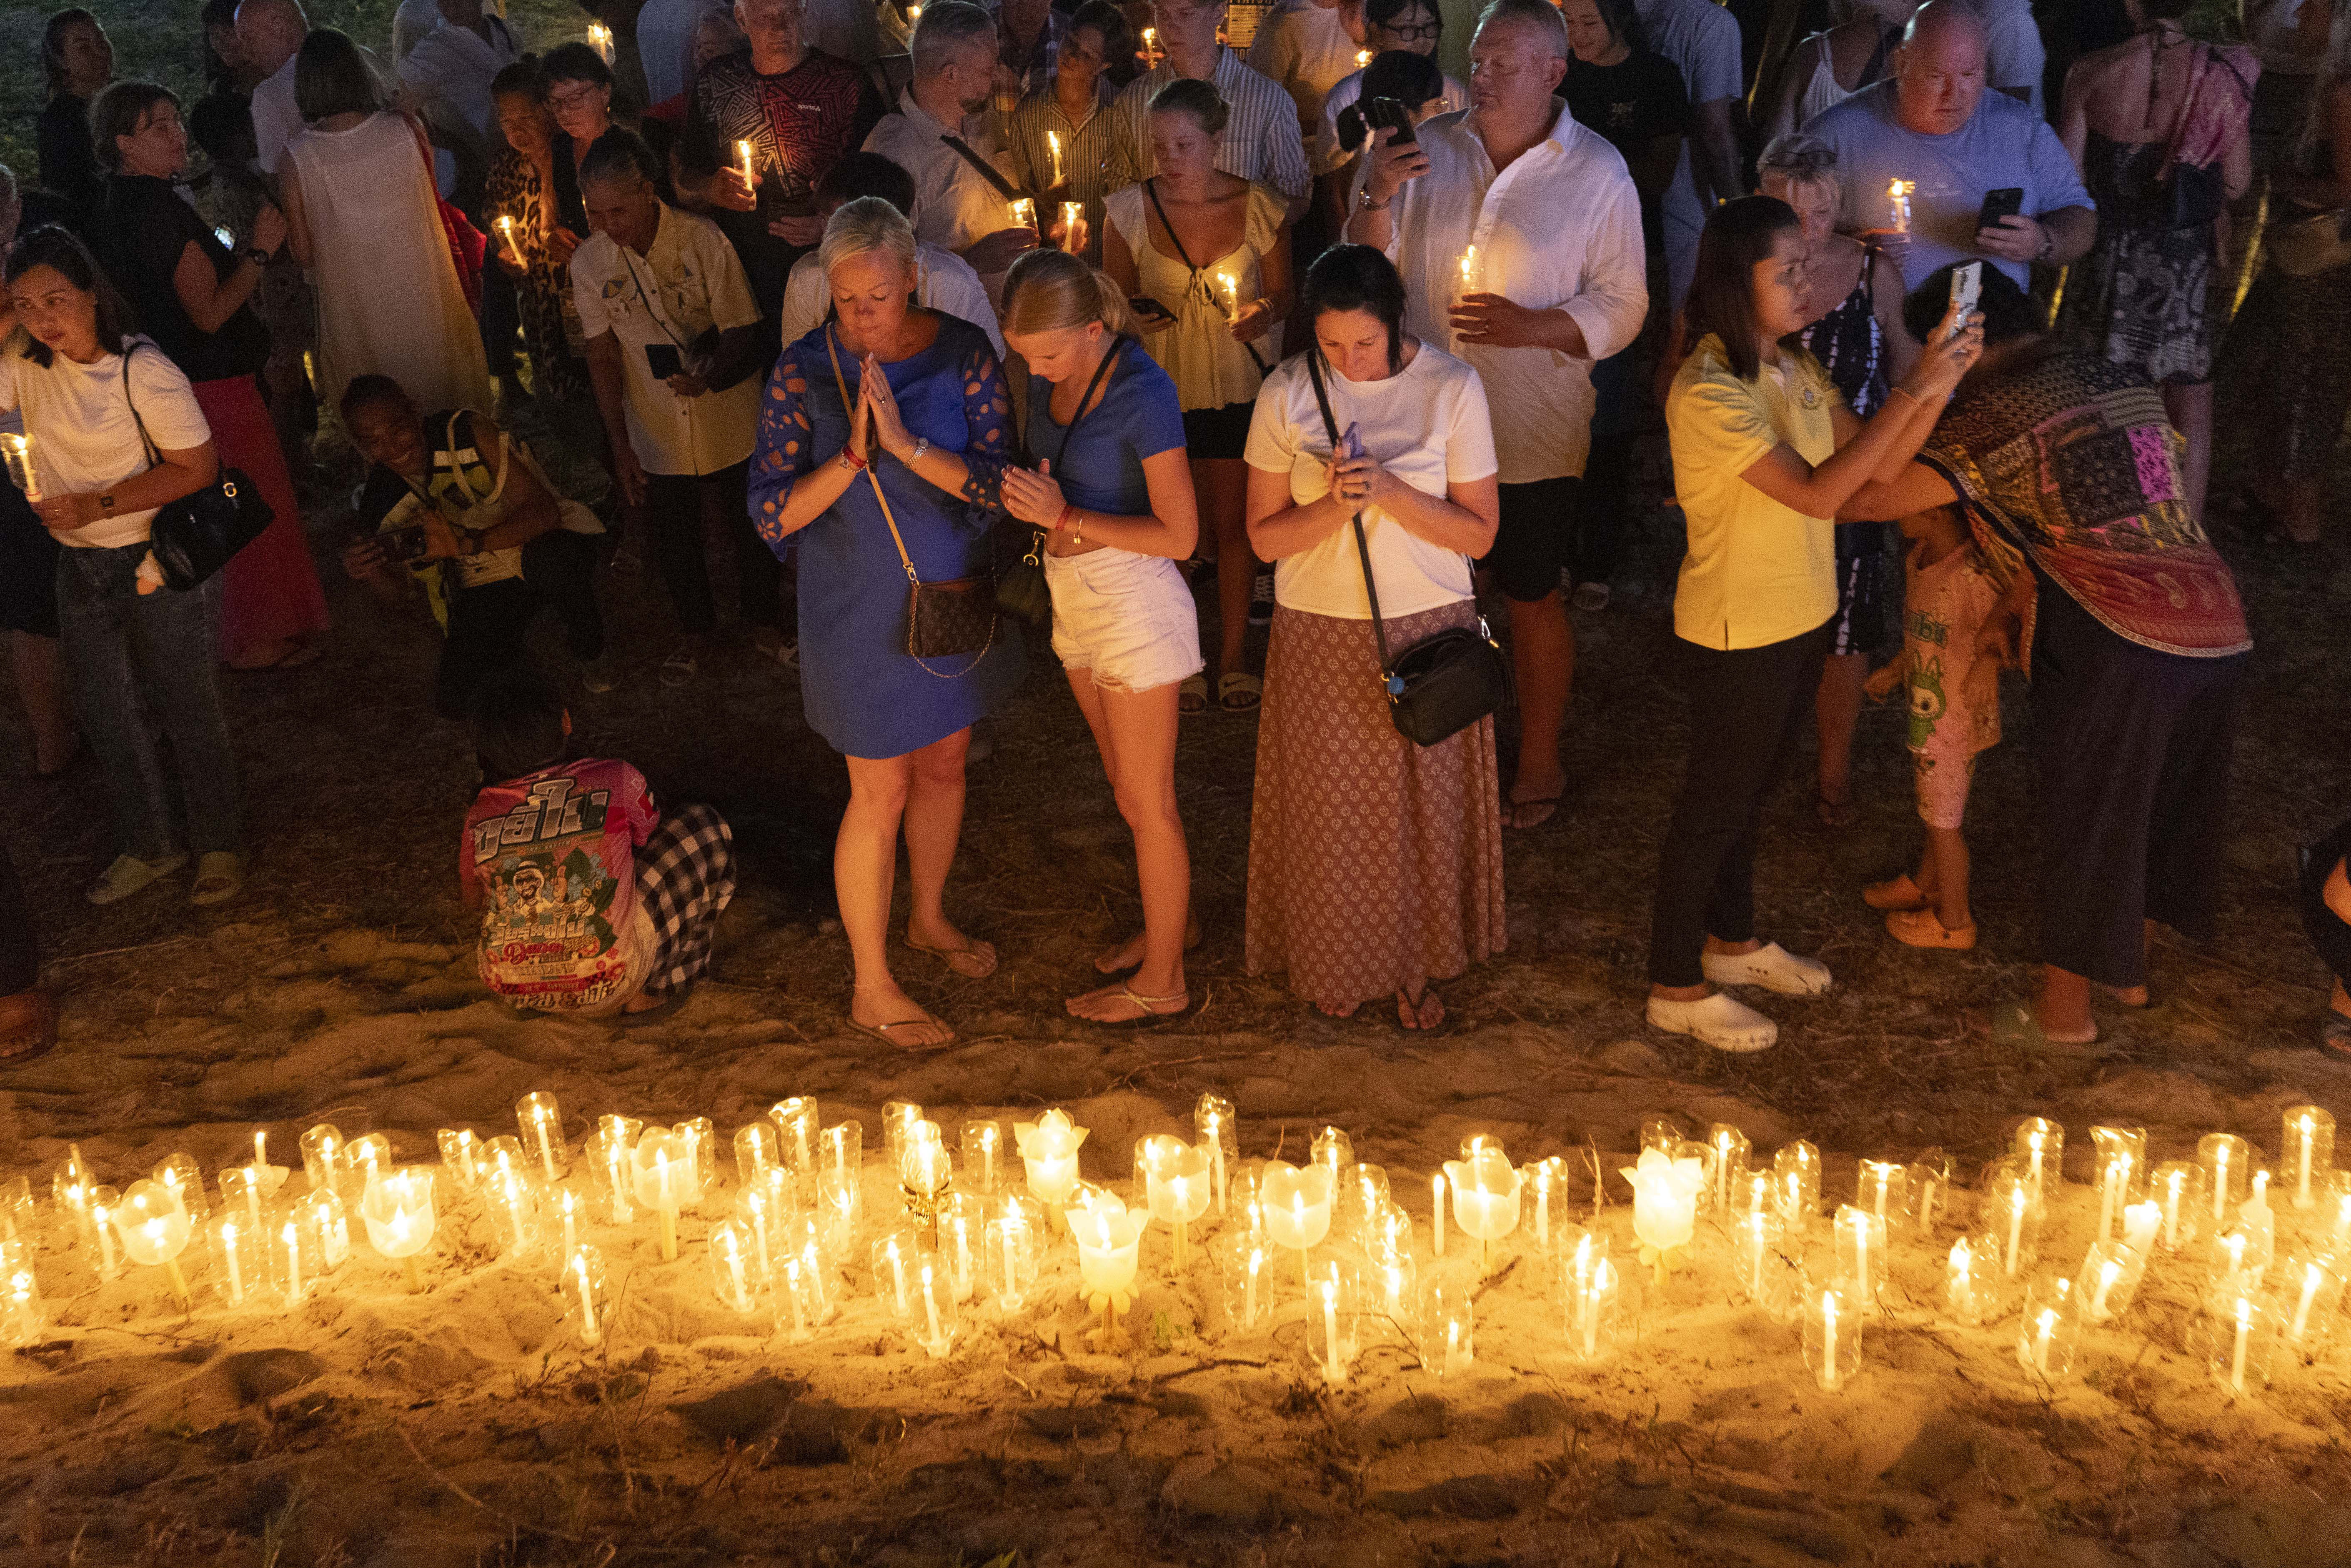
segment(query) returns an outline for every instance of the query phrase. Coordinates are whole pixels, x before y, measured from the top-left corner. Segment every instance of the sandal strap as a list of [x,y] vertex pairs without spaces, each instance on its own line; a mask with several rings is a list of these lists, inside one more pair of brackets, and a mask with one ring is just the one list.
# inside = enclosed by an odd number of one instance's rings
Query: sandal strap
[[1126,1000],[1147,1013],[1163,1014],[1179,1011],[1190,1002],[1188,989],[1163,997],[1151,997],[1141,994],[1130,986],[1121,986],[1121,995]]

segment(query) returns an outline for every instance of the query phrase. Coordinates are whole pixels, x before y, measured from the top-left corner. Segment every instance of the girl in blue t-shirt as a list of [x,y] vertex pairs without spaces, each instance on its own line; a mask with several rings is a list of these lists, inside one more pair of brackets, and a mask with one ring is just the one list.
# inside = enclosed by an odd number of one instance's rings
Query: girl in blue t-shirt
[[1193,599],[1175,562],[1189,557],[1197,540],[1197,513],[1176,386],[1137,341],[1138,327],[1121,292],[1102,275],[1065,251],[1035,250],[1019,259],[1008,277],[1002,323],[1006,342],[1031,369],[1027,448],[1036,469],[1008,468],[1001,489],[1007,511],[1041,532],[1041,559],[1053,602],[1053,646],[1097,742],[1120,809],[1134,836],[1144,929],[1096,957],[1102,974],[1135,970],[1133,978],[1069,999],[1071,1014],[1103,1022],[1126,1022],[1178,1013],[1189,1005],[1182,963],[1188,925],[1189,863],[1173,780],[1180,683],[1204,669]]

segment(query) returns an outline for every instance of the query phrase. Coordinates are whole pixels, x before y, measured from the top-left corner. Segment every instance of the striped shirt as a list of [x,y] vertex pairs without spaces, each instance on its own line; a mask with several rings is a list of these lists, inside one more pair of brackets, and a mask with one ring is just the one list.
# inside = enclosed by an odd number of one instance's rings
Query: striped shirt
[[[1231,113],[1219,141],[1214,165],[1226,173],[1270,185],[1294,203],[1305,198],[1311,184],[1295,100],[1280,85],[1245,65],[1229,48],[1221,48],[1210,79]],[[1149,146],[1148,107],[1153,96],[1179,76],[1171,61],[1165,61],[1127,86],[1113,107],[1113,190],[1135,183],[1157,172]]]
[[1054,186],[1055,161],[1048,134],[1059,137],[1061,155],[1058,165],[1070,188],[1067,199],[1088,203],[1091,218],[1099,223],[1101,200],[1113,189],[1114,93],[1106,78],[1097,81],[1097,105],[1081,123],[1072,123],[1059,104],[1053,84],[1050,81],[1025,96],[1011,119],[1008,140],[1017,184],[1040,198]]

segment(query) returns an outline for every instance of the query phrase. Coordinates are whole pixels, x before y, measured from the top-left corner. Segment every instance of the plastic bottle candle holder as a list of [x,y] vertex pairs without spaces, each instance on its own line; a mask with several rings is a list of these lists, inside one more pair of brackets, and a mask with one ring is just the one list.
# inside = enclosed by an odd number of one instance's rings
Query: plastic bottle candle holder
[[[192,1305],[188,1284],[179,1260],[193,1232],[193,1222],[179,1193],[157,1179],[147,1179],[133,1183],[114,1210],[113,1218],[125,1253],[138,1265],[165,1269],[173,1297],[183,1312]],[[5,1272],[5,1255],[0,1255],[0,1272]]]
[[1866,1211],[1880,1222],[1889,1241],[1906,1232],[1912,1217],[1908,1167],[1896,1161],[1862,1159],[1858,1163],[1855,1206]]
[[1791,1245],[1802,1242],[1820,1207],[1822,1161],[1818,1149],[1809,1143],[1801,1140],[1783,1146],[1775,1154],[1772,1171],[1772,1191]]
[[1723,1123],[1710,1125],[1706,1141],[1709,1151],[1708,1208],[1715,1212],[1729,1214],[1745,1180],[1751,1155],[1751,1145],[1746,1134],[1736,1127]]
[[1446,1163],[1446,1174],[1452,1196],[1452,1218],[1464,1233],[1479,1242],[1480,1274],[1491,1274],[1494,1264],[1494,1244],[1516,1229],[1520,1217],[1522,1177],[1498,1144],[1480,1147],[1464,1160]]
[[2011,1142],[2013,1154],[2036,1201],[2046,1192],[2053,1192],[2062,1183],[2062,1157],[2065,1134],[2063,1126],[2044,1117],[2028,1117],[2017,1127]]
[[1270,1328],[1274,1317],[1275,1290],[1272,1273],[1279,1254],[1268,1238],[1229,1228],[1220,1236],[1215,1247],[1228,1331],[1238,1333],[1253,1333]]
[[2019,1322],[2016,1353],[2020,1365],[2032,1375],[2054,1382],[2069,1373],[2079,1339],[2079,1321],[2072,1303],[2073,1285],[2069,1280],[2044,1278],[2033,1280],[2027,1288]]
[[524,1094],[513,1107],[522,1145],[541,1178],[551,1186],[569,1172],[569,1161],[559,1105],[554,1094],[541,1091]]
[[1802,1319],[1802,1349],[1804,1364],[1823,1393],[1844,1393],[1860,1371],[1864,1314],[1861,1303],[1844,1284],[1817,1288],[1808,1293]]
[[331,1124],[322,1123],[310,1126],[297,1142],[309,1191],[324,1188],[339,1190],[346,1167],[347,1143],[339,1128]]
[[796,1096],[778,1101],[768,1109],[768,1119],[778,1128],[779,1159],[789,1169],[804,1176],[815,1169],[820,1123],[820,1106],[813,1096]]
[[1079,1181],[1079,1153],[1089,1130],[1076,1126],[1066,1112],[1057,1108],[1046,1111],[1035,1123],[1017,1123],[1013,1130],[1017,1149],[1023,1161],[1028,1191],[1052,1211],[1061,1208]]
[[1004,1165],[1008,1150],[1003,1124],[990,1119],[963,1122],[958,1135],[962,1164],[962,1185],[966,1190],[984,1198],[993,1198],[1004,1188]]
[[1147,1175],[1145,1196],[1151,1219],[1171,1227],[1171,1272],[1179,1277],[1188,1266],[1188,1229],[1206,1214],[1213,1196],[1209,1150],[1169,1138],[1174,1147],[1154,1164]]
[[2233,1397],[2258,1397],[2270,1380],[2278,1339],[2274,1313],[2265,1302],[2251,1293],[2241,1293],[2223,1301],[2209,1301],[2192,1340],[2195,1349],[2203,1355],[2210,1376]]
[[606,1267],[601,1252],[592,1245],[581,1244],[571,1249],[563,1260],[559,1277],[559,1291],[563,1302],[565,1318],[571,1323],[582,1345],[592,1348],[603,1343],[613,1309],[606,1282]]
[[2199,1138],[2197,1161],[2203,1176],[2204,1218],[2210,1230],[2217,1232],[2228,1226],[2237,1207],[2250,1194],[2250,1175],[2255,1161],[2247,1141],[2233,1134],[2215,1133]]
[[360,1203],[361,1216],[371,1245],[381,1256],[402,1262],[409,1290],[421,1292],[425,1287],[419,1256],[431,1242],[435,1225],[434,1169],[413,1166],[384,1170],[369,1183]]
[[663,1260],[674,1262],[678,1255],[678,1214],[694,1192],[693,1161],[684,1141],[669,1128],[650,1128],[640,1136],[631,1156],[632,1194],[640,1206],[654,1210],[659,1221]]
[[1918,1236],[1928,1242],[1934,1241],[1938,1226],[1947,1218],[1952,1177],[1952,1160],[1941,1148],[1929,1148],[1910,1164],[1907,1173],[1908,1199]]
[[2096,1181],[2099,1197],[2099,1226],[2095,1239],[2103,1240],[2117,1234],[2124,1210],[2136,1200],[2148,1176],[2146,1132],[2143,1127],[2094,1126],[2090,1131],[2096,1164]]
[[2293,1107],[2283,1113],[2280,1164],[2285,1202],[2295,1210],[2308,1211],[2320,1207],[2328,1196],[2327,1188],[2333,1170],[2335,1122],[2332,1113],[2314,1104]]
[[2136,1255],[2122,1240],[2103,1240],[2093,1243],[2076,1277],[2079,1315],[2086,1323],[2105,1324],[2120,1319],[2134,1300],[2142,1274],[2136,1265]]
[[1203,1093],[1193,1111],[1196,1141],[1209,1149],[1215,1206],[1219,1216],[1229,1212],[1229,1192],[1233,1172],[1238,1166],[1238,1120],[1231,1101],[1213,1093]]
[[1033,1299],[1037,1285],[1043,1239],[1042,1224],[1019,1207],[1011,1207],[987,1221],[980,1276],[991,1301],[1000,1312],[1009,1314],[1024,1312]]

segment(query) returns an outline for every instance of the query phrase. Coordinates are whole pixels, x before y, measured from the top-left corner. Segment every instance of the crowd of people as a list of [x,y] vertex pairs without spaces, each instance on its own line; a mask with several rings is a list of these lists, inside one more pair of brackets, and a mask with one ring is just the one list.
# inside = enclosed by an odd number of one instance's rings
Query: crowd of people
[[[900,844],[911,892],[902,946],[968,978],[994,972],[995,947],[948,912],[968,766],[1041,642],[1060,662],[1134,841],[1141,926],[1103,951],[1071,1015],[1117,1024],[1181,1014],[1197,929],[1175,763],[1186,716],[1257,714],[1244,963],[1337,1019],[1375,1003],[1413,1031],[1444,1019],[1437,986],[1503,948],[1503,843],[1563,810],[1578,618],[1607,612],[1628,521],[1652,513],[1633,454],[1662,425],[1681,544],[1667,664],[1687,682],[1693,745],[1656,870],[1648,1021],[1727,1052],[1769,1048],[1778,1025],[1732,992],[1821,995],[1831,972],[1758,934],[1752,874],[1766,797],[1812,728],[1820,821],[1851,823],[1853,737],[1865,700],[1904,698],[1923,840],[1916,868],[1855,891],[1912,947],[1974,946],[1964,807],[1977,756],[2000,741],[2001,670],[2030,674],[2040,862],[2039,988],[1995,1010],[1994,1039],[2040,1051],[2095,1049],[2095,997],[2145,1006],[2149,929],[2210,930],[2233,732],[2251,641],[2231,572],[2205,531],[2218,448],[2249,446],[2249,478],[2223,486],[2251,536],[2313,543],[2350,384],[2351,4],[2250,0],[2231,18],[2180,0],[2086,0],[2044,35],[2022,0],[1854,0],[1800,41],[1713,0],[1490,0],[1464,40],[1426,0],[599,0],[600,40],[530,52],[494,0],[406,0],[381,53],[279,0],[210,0],[203,99],[115,78],[103,26],[80,8],[49,19],[37,186],[7,192],[1,395],[16,485],[0,496],[0,597],[39,773],[62,774],[87,745],[112,807],[116,853],[88,896],[126,899],[195,862],[194,903],[235,898],[245,878],[235,763],[214,671],[297,668],[333,633],[301,515],[325,503],[312,436],[332,426],[367,465],[341,566],[388,604],[422,606],[444,633],[433,706],[471,725],[486,788],[468,821],[465,894],[484,907],[484,975],[518,1007],[657,1016],[701,975],[735,876],[727,824],[701,806],[664,819],[625,762],[569,756],[568,704],[632,678],[600,603],[619,551],[655,568],[675,631],[647,673],[684,689],[730,644],[797,671],[806,720],[847,766],[834,880],[854,967],[848,1027],[903,1048],[955,1038],[899,984],[890,944]],[[2305,857],[2304,913],[2340,977],[2350,907],[2339,832]],[[515,427],[520,413],[609,481],[603,497],[566,495]],[[158,564],[230,512],[251,526],[193,582]],[[527,634],[551,610],[570,660],[558,685],[530,671]],[[0,1054],[38,1048],[46,1004],[0,1000]],[[2259,378],[2247,431],[2215,415],[2231,377]],[[2322,1047],[2351,1057],[2351,1000],[2338,977]]]

